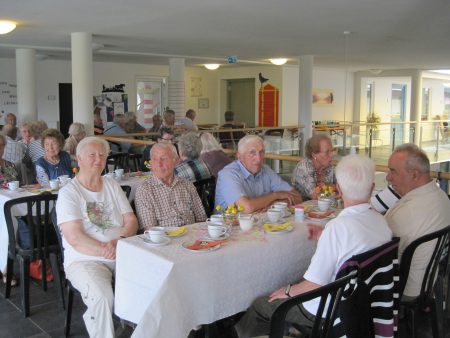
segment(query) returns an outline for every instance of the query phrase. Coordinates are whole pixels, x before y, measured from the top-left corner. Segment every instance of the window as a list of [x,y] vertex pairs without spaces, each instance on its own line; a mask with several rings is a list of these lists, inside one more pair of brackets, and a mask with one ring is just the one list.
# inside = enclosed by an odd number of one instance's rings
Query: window
[[429,88],[422,88],[422,102],[421,119],[422,121],[426,121],[429,119],[430,107],[430,101],[431,89]]

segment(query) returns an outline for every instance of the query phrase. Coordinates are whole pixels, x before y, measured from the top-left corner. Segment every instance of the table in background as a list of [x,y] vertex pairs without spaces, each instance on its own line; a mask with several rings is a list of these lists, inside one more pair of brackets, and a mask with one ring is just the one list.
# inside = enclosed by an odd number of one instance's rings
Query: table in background
[[115,295],[115,312],[119,317],[138,324],[132,337],[187,337],[190,330],[198,325],[208,324],[247,309],[258,296],[267,295],[281,286],[300,280],[308,265],[316,247],[316,242],[307,240],[306,226],[296,223],[292,232],[280,234],[264,234],[260,228],[255,228],[246,234],[241,234],[239,228],[235,228],[229,242],[219,250],[205,253],[187,251],[180,245],[185,241],[197,238],[201,224],[191,225],[188,234],[182,237],[173,239],[169,245],[156,247],[147,244],[137,236],[119,241],[117,251]]

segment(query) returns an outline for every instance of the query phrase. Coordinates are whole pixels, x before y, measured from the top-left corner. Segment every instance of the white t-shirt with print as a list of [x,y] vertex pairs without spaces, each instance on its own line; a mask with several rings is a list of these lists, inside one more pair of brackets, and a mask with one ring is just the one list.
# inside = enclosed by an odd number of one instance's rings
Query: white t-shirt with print
[[[58,225],[71,221],[82,220],[86,234],[99,241],[106,242],[119,237],[123,224],[123,215],[133,211],[126,197],[119,184],[112,179],[103,177],[103,189],[99,192],[93,192],[88,190],[81,185],[77,178],[73,179],[59,191],[56,207]],[[73,248],[62,235],[64,251],[64,264],[65,268],[75,261],[102,261],[113,267],[116,261],[107,259],[100,256],[92,256],[80,253]]]

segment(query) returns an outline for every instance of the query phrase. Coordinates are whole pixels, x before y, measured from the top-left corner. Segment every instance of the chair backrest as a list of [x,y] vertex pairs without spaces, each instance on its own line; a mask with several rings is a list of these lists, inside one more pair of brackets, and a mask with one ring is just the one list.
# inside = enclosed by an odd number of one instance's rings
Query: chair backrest
[[351,279],[355,277],[356,272],[353,272],[348,275],[336,280],[329,284],[316,289],[288,299],[279,305],[274,312],[271,319],[269,338],[280,338],[284,336],[285,320],[287,314],[293,307],[305,302],[316,298],[320,298],[319,306],[315,318],[310,336],[313,337],[329,337],[332,333],[333,324],[338,314],[339,305],[343,296],[344,289]]
[[202,204],[208,217],[214,212],[215,191],[216,187],[216,180],[214,177],[210,177],[210,178],[197,181],[193,183],[202,202]]
[[422,282],[420,294],[420,301],[428,300],[432,297],[434,283],[438,272],[440,263],[443,259],[446,260],[446,255],[448,255],[449,245],[450,225],[438,231],[423,236],[415,240],[407,246],[402,255],[400,265],[400,280],[399,293],[402,297],[408,278],[412,259],[416,249],[421,245],[428,242],[436,240],[436,245],[430,260],[426,268]]
[[[9,243],[8,250],[11,255],[19,254],[23,256],[29,256],[31,260],[38,259],[43,259],[47,257],[52,246],[54,246],[56,241],[51,220],[50,212],[58,196],[50,193],[44,193],[38,195],[30,196],[9,200],[4,205],[4,213],[8,231]],[[14,215],[13,209],[19,209],[26,210],[26,224],[28,227],[29,247],[25,248],[20,247],[19,243],[16,239],[13,219]]]
[[61,258],[62,264],[64,261],[64,250],[62,242],[62,236],[61,231],[58,225],[57,221],[57,217],[56,208],[54,207],[51,212],[51,217],[52,223],[54,227],[55,232],[57,236],[59,246],[61,254]]
[[345,292],[339,315],[341,322],[335,326],[334,330],[349,337],[359,337],[374,336],[393,337],[397,335],[397,317],[399,305],[398,289],[399,285],[398,256],[399,239],[397,236],[387,243],[363,253],[353,256],[344,263],[338,271],[337,278],[356,271],[357,276],[349,285]]
[[119,168],[124,169],[126,173],[127,172],[129,168],[128,160],[129,154],[120,152],[121,153],[114,153],[109,155],[107,159],[105,171],[106,173],[108,170],[108,165],[112,165],[114,170]]
[[129,199],[131,191],[131,186],[125,185],[121,185],[122,190],[125,192],[127,199]]

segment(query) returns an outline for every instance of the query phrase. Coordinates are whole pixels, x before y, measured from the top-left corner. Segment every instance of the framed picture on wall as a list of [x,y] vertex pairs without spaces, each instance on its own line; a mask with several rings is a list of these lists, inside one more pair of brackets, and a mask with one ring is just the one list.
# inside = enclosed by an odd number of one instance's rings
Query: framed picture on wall
[[321,88],[319,89],[315,88],[312,92],[312,101],[313,105],[332,105],[334,102],[334,91],[331,89],[325,89]]
[[207,98],[199,98],[198,101],[198,108],[201,109],[205,109],[209,108],[209,99]]

